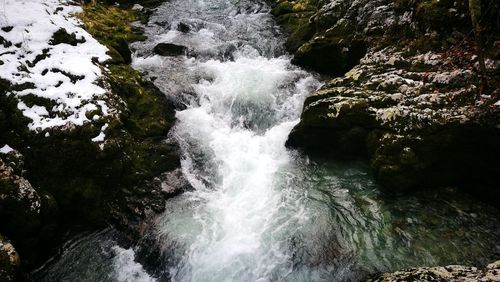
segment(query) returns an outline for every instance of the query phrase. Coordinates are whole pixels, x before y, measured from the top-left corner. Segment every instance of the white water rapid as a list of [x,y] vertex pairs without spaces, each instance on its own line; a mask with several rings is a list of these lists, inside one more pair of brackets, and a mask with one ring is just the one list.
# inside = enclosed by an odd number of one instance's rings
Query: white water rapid
[[[152,80],[178,106],[177,123],[168,138],[180,143],[182,155],[182,171],[194,189],[168,200],[165,212],[159,217],[145,241],[131,242],[120,232],[111,228],[74,237],[63,246],[61,252],[35,272],[34,281],[102,281],[106,282],[167,281],[192,282],[259,281],[359,281],[371,273],[396,270],[413,266],[461,264],[484,265],[500,257],[500,221],[497,210],[480,203],[461,193],[447,191],[426,191],[412,195],[396,195],[384,192],[376,186],[365,162],[335,162],[319,158],[309,159],[297,152],[284,148],[287,136],[299,119],[305,97],[321,85],[317,77],[292,65],[283,47],[285,39],[269,12],[266,0],[169,0],[160,6],[145,27],[148,41],[134,43],[133,66]],[[190,51],[184,56],[162,57],[154,54],[153,49],[159,43],[170,43],[186,46]]]
[[[283,55],[278,36],[268,36],[277,30],[264,3],[217,0],[213,1],[173,1],[163,6],[158,15],[166,16],[165,20],[172,24],[171,29],[154,37],[156,44],[165,40],[171,43],[187,45],[197,55],[196,59],[187,57],[182,60],[156,57],[136,61],[136,66],[151,67],[152,63],[160,67],[169,64],[182,64],[182,68],[197,75],[193,82],[181,77],[174,85],[195,96],[185,109],[177,113],[178,122],[174,130],[175,137],[181,145],[184,157],[182,168],[195,190],[173,200],[168,205],[168,210],[159,224],[160,232],[185,248],[175,265],[171,265],[169,271],[173,281],[268,281],[285,277],[293,270],[292,259],[291,236],[300,230],[310,216],[303,203],[304,193],[287,184],[287,167],[292,157],[284,145],[289,133],[298,120],[304,98],[321,85],[313,76],[291,65],[289,57]],[[175,30],[178,21],[188,25],[193,29],[188,34]],[[228,54],[226,50],[232,50],[227,59],[219,54]],[[174,14],[171,10],[180,11]]]

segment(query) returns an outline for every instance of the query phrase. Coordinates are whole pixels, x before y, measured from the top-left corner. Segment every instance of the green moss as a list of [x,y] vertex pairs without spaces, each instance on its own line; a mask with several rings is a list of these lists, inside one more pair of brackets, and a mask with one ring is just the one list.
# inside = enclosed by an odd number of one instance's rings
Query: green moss
[[145,40],[145,37],[142,29],[131,25],[132,22],[140,20],[143,15],[128,9],[124,9],[114,6],[108,6],[100,4],[88,4],[83,6],[83,12],[77,15],[83,21],[83,27],[95,38],[101,43],[107,46],[110,50],[108,54],[112,57],[114,63],[130,63],[131,58],[131,53],[127,44],[131,42]]
[[316,1],[304,0],[300,1],[281,1],[274,5],[271,13],[277,17],[277,22],[284,28],[285,32],[289,34],[286,44],[287,48],[291,51],[295,51],[303,44],[309,40],[315,34],[315,26],[308,20],[317,12]]
[[109,77],[112,88],[114,92],[119,94],[126,102],[129,110],[123,114],[124,123],[128,130],[134,135],[144,137],[162,137],[167,133],[174,121],[174,117],[171,110],[168,109],[169,103],[164,96],[151,82],[143,80],[139,72],[126,65],[110,65],[110,70]]
[[293,12],[293,7],[294,5],[288,1],[284,1],[276,4],[272,9],[272,14],[277,16]]

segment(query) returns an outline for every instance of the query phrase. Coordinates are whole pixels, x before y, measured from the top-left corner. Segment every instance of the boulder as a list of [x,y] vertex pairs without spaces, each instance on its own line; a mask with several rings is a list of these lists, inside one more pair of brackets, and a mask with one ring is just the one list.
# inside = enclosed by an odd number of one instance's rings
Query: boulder
[[[330,154],[336,158],[360,156],[368,157],[376,178],[385,188],[402,191],[452,185],[461,187],[494,204],[499,204],[500,193],[495,182],[490,176],[500,174],[500,167],[495,164],[500,155],[500,150],[497,145],[500,140],[500,130],[497,125],[500,118],[500,107],[494,105],[497,100],[494,96],[485,96],[476,101],[479,77],[468,62],[474,55],[474,51],[462,52],[460,56],[455,56],[457,50],[451,50],[449,54],[439,54],[430,52],[423,54],[408,54],[393,46],[378,51],[370,50],[357,66],[343,76],[330,81],[305,101],[300,123],[292,131],[287,142],[288,146],[302,149],[311,153]],[[499,64],[491,60],[487,70],[492,74],[498,71]],[[498,83],[492,75],[489,79],[491,84]]]
[[500,281],[500,261],[497,261],[488,265],[486,268],[482,269],[475,267],[456,265],[452,265],[441,267],[431,267],[411,268],[390,273],[382,273],[373,275],[365,280],[367,282],[384,282],[407,281],[467,281]]
[[159,55],[162,56],[175,56],[186,55],[188,50],[187,47],[170,43],[160,43],[154,47],[154,53]]
[[180,22],[177,27],[177,30],[183,32],[181,33],[186,33],[190,32],[191,29],[190,26],[184,23]]
[[136,3],[136,4],[133,5],[131,9],[133,11],[138,11],[140,12],[144,10],[144,7],[141,5]]
[[[419,39],[419,48],[429,50],[436,47],[444,50],[460,40],[454,37],[458,34],[468,34],[471,29],[467,1],[439,1],[419,0],[415,1],[365,0],[358,1],[344,0],[331,1],[313,0],[275,0],[272,11],[278,22],[288,34],[286,46],[290,52],[294,53],[294,63],[324,73],[336,75],[342,75],[356,64],[370,47],[384,48],[391,45],[407,45],[409,40]],[[487,41],[494,41],[498,34],[498,27],[497,14],[488,11],[499,8],[499,4],[494,1],[482,1],[484,16],[484,35],[489,33]],[[433,40],[422,40],[434,37]]]
[[58,207],[54,198],[51,194],[34,187],[24,176],[24,170],[23,159],[19,152],[14,150],[6,154],[0,153],[0,220],[2,223],[0,226],[0,232],[14,238],[20,252],[25,254],[25,264],[29,264],[37,259],[37,254],[32,250],[38,247],[39,243],[48,241],[55,233],[58,222]]
[[[500,169],[495,160],[500,158],[500,149],[496,145],[500,140],[498,91],[500,63],[492,59],[487,60],[487,83],[484,95],[479,97],[480,81],[478,74],[474,39],[468,36],[471,29],[467,3],[452,1],[398,1],[382,0],[340,1],[276,0],[273,11],[278,21],[289,34],[288,47],[294,54],[293,63],[336,76],[306,99],[299,124],[292,131],[287,141],[287,146],[301,149],[311,154],[328,154],[335,158],[365,157],[369,159],[375,177],[383,187],[395,191],[405,191],[451,185],[461,187],[493,204],[500,204],[500,191],[491,176],[500,173]],[[484,36],[486,54],[495,54],[492,39],[499,34],[493,16],[486,12]],[[486,0],[483,5],[499,5]]]

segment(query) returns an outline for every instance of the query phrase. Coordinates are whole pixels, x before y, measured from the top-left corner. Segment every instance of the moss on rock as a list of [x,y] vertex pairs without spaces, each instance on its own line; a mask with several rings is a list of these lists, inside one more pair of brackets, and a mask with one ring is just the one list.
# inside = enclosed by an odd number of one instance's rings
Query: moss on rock
[[108,54],[112,57],[111,63],[116,64],[125,63],[127,64],[131,62],[131,52],[127,43],[144,40],[145,37],[141,28],[131,25],[132,22],[140,20],[143,14],[129,9],[124,9],[119,7],[100,4],[88,4],[83,6],[84,12],[77,16],[82,20],[84,28],[95,38],[101,43],[107,46],[109,50]]
[[[109,114],[100,119],[93,120],[94,115],[102,115],[101,109],[86,113],[89,121],[80,126],[66,126],[50,128],[37,132],[29,130],[27,126],[30,121],[17,108],[18,98],[6,94],[12,90],[30,89],[31,85],[13,85],[0,78],[0,146],[6,144],[18,150],[24,157],[23,174],[18,177],[27,181],[37,194],[42,208],[36,216],[27,215],[22,202],[12,201],[7,210],[1,205],[0,218],[17,219],[2,222],[0,230],[14,241],[22,256],[24,265],[30,267],[40,262],[40,256],[54,245],[59,237],[53,234],[59,234],[75,223],[89,227],[102,226],[112,223],[137,233],[137,226],[146,217],[163,210],[165,198],[161,193],[161,186],[151,180],[165,172],[177,169],[180,165],[177,145],[163,141],[176,120],[174,108],[164,94],[150,82],[143,79],[140,73],[129,67],[131,53],[127,43],[144,39],[142,29],[133,26],[132,22],[147,17],[147,13],[141,13],[114,6],[88,4],[83,6],[83,12],[77,16],[82,20],[84,28],[100,42],[109,48],[113,59],[101,66],[104,74],[100,84],[109,91],[106,95],[107,104],[111,107]],[[19,97],[24,103],[50,106],[51,101],[30,95]],[[73,36],[62,33],[54,37],[53,43],[74,44]],[[11,193],[16,187],[2,181],[0,185],[0,193]],[[102,133],[106,134],[104,140],[93,143],[92,139]]]
[[[494,161],[500,157],[500,151],[495,144],[500,143],[500,131],[497,126],[500,119],[500,108],[493,105],[498,99],[491,96],[485,97],[479,102],[475,99],[478,82],[478,77],[467,60],[474,55],[473,49],[459,45],[446,53],[433,52],[409,54],[395,46],[377,51],[373,49],[362,59],[360,64],[343,76],[331,80],[315,93],[306,99],[300,122],[292,131],[287,142],[288,146],[301,148],[312,154],[332,154],[335,158],[365,156],[369,158],[375,177],[382,186],[393,191],[408,191],[432,188],[438,186],[455,186],[460,187],[482,199],[496,205],[500,204],[500,192],[489,176],[499,174],[500,170]],[[499,83],[495,74],[499,64],[490,64],[488,80],[490,84]]]

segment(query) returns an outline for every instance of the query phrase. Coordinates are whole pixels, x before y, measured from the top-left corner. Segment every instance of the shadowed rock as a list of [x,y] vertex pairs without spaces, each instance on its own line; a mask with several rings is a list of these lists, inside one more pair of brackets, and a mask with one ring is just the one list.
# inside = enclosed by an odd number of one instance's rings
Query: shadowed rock
[[163,56],[174,56],[185,55],[188,51],[187,47],[170,43],[160,43],[154,47],[154,53]]

